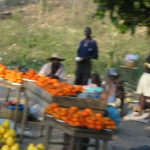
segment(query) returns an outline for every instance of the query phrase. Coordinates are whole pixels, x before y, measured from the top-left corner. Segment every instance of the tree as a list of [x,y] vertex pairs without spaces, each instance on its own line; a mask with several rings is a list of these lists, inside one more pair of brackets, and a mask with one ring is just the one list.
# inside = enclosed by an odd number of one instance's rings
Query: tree
[[130,30],[133,35],[134,31],[135,33],[136,27],[141,26],[147,27],[148,30],[147,30],[150,35],[150,0],[94,0],[94,2],[98,4],[98,7],[96,13],[100,18],[104,18],[106,16],[106,12],[109,12],[109,16],[113,24],[118,28],[119,28],[122,33],[126,32],[126,31]]

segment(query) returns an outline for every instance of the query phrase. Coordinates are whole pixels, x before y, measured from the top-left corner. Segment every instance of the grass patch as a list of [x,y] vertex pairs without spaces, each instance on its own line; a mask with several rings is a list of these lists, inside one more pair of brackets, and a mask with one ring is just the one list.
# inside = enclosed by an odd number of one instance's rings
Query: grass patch
[[[105,76],[106,72],[109,67],[117,67],[122,73],[123,71],[119,66],[123,63],[123,59],[126,53],[136,53],[140,55],[140,58],[138,66],[139,68],[138,73],[134,73],[134,79],[136,83],[142,71],[143,62],[146,55],[148,54],[150,45],[149,40],[145,32],[140,30],[133,37],[129,33],[121,34],[113,27],[108,19],[101,21],[97,18],[91,18],[94,12],[95,5],[87,0],[83,0],[80,4],[80,6],[78,1],[74,9],[72,4],[69,0],[61,5],[60,5],[51,1],[49,5],[50,9],[45,15],[40,15],[41,9],[40,4],[26,6],[22,8],[18,8],[14,9],[14,14],[11,19],[5,20],[0,21],[0,34],[1,32],[0,41],[0,57],[1,63],[11,66],[14,66],[22,64],[33,68],[37,70],[45,63],[47,58],[53,53],[59,53],[62,57],[66,58],[65,64],[68,74],[74,74],[75,67],[75,63],[74,58],[76,54],[76,50],[78,46],[81,39],[84,38],[83,33],[83,28],[90,25],[93,29],[93,37],[97,40],[100,50],[100,55],[99,60],[93,62],[93,72],[98,72],[104,76]],[[124,76],[126,80],[131,80],[131,75],[126,74],[128,75]],[[20,9],[24,10],[20,13]],[[84,6],[84,12],[82,11]]]

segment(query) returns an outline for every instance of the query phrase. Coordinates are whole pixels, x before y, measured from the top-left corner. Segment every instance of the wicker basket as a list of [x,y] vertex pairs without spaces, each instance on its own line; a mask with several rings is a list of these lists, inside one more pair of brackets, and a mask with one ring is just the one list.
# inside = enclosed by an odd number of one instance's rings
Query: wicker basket
[[129,68],[135,68],[137,64],[136,65],[136,61],[133,61],[125,60],[124,65]]

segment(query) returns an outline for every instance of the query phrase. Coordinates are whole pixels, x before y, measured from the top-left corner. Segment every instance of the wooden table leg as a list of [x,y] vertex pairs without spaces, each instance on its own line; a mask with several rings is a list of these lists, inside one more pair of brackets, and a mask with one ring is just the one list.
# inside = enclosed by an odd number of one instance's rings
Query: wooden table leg
[[18,119],[18,109],[19,111],[18,107],[19,109],[20,100],[21,92],[20,88],[18,89],[17,90],[16,95],[17,101],[16,108],[14,116],[14,129],[16,130]]
[[45,150],[48,150],[49,148],[49,141],[51,140],[52,132],[52,127],[50,127],[47,125],[45,125],[45,129],[44,142],[43,142],[45,146]]
[[78,137],[77,142],[76,150],[80,150],[81,144],[81,138],[79,138]]
[[76,137],[72,136],[70,138],[68,150],[73,150],[75,143],[75,138]]
[[28,112],[28,99],[26,95],[25,90],[24,93],[25,99],[24,108],[23,115],[21,123],[21,131],[19,140],[21,143],[23,138],[25,127],[26,127]]
[[107,150],[108,142],[107,140],[104,140],[102,146],[102,150]]
[[99,139],[96,139],[95,142],[96,142],[95,145],[95,150],[99,150]]
[[44,133],[45,122],[44,113],[43,116],[43,120],[41,122],[40,133],[41,138],[42,137]]
[[5,101],[8,101],[10,96],[11,90],[12,89],[8,88],[6,94]]

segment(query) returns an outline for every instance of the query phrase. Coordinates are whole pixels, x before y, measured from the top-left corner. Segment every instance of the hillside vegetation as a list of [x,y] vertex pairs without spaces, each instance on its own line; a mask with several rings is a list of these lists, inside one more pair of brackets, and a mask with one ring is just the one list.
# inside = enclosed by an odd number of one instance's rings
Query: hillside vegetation
[[[41,2],[35,4],[17,7],[10,8],[13,14],[12,18],[8,19],[0,20],[0,62],[10,66],[23,65],[34,68],[38,70],[41,66],[52,53],[58,53],[66,58],[65,64],[67,70],[69,74],[73,74],[75,69],[75,63],[74,59],[79,42],[84,37],[83,33],[83,29],[87,26],[91,26],[93,29],[93,36],[97,41],[99,45],[100,52],[100,56],[98,61],[94,61],[94,65],[93,70],[102,74],[105,74],[107,68],[114,66],[121,70],[120,66],[123,62],[124,55],[128,53],[135,53],[140,55],[140,59],[138,67],[142,67],[144,58],[150,50],[150,38],[147,36],[144,28],[139,28],[137,33],[131,37],[130,33],[122,34],[110,24],[109,18],[101,21],[100,22],[99,18],[92,18],[95,12],[96,6],[92,1],[86,0],[73,0],[64,0],[66,1],[58,0],[49,0],[44,9],[45,13],[43,14],[42,6]],[[142,70],[140,68],[138,72],[137,79],[140,74]]]

